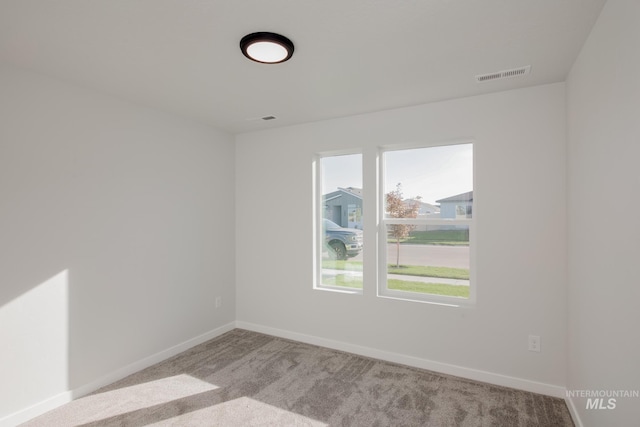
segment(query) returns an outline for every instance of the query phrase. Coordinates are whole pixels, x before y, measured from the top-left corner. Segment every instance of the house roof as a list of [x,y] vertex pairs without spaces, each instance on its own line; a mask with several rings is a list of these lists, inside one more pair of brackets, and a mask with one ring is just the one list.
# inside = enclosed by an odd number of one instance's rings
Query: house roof
[[436,203],[448,202],[465,201],[473,201],[473,191],[463,193],[449,197],[443,199],[437,200],[436,199]]
[[341,190],[351,194],[360,198],[362,198],[362,189],[353,187],[341,188],[339,186],[339,190]]
[[339,187],[338,190],[328,193],[322,196],[325,202],[342,196],[343,195],[338,193],[345,193],[353,196],[357,198],[362,199],[362,189],[358,188],[352,187],[343,188]]

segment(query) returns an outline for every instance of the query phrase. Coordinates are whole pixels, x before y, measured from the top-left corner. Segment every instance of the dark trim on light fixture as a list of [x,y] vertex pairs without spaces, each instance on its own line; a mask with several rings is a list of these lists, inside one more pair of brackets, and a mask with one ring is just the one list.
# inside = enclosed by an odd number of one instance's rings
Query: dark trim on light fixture
[[[243,37],[240,42],[240,48],[245,57],[253,61],[266,64],[276,64],[284,62],[288,60],[292,57],[294,50],[294,45],[288,38],[279,34],[268,32],[256,32]],[[283,52],[284,56],[271,60],[272,59],[252,56],[252,52],[249,52],[250,47],[258,43],[265,43],[274,45],[275,49],[281,48],[287,52]]]

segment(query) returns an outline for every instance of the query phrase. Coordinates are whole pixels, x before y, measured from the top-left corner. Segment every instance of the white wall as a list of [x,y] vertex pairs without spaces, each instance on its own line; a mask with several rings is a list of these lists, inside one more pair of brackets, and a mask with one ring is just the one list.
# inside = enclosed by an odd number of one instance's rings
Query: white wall
[[[566,380],[566,287],[565,85],[556,84],[240,135],[236,137],[237,234],[237,317],[240,322],[369,348],[525,380],[535,389],[535,382],[543,383],[542,390],[562,390]],[[348,295],[312,289],[312,255],[311,158],[317,152],[363,147],[369,159],[379,145],[456,140],[462,138],[475,139],[476,175],[473,210],[477,220],[477,306],[471,310],[377,298],[373,280],[375,252],[372,240],[365,240],[365,295]],[[528,334],[541,335],[542,352],[534,353],[527,350]],[[365,181],[365,205],[375,197],[376,189]],[[365,206],[365,232],[375,228],[375,216],[367,213]],[[280,206],[275,204],[279,199],[287,202]],[[365,176],[376,172],[366,168]]]
[[[640,152],[640,2],[633,0],[610,0],[603,10],[567,80],[569,167],[569,269],[568,390],[640,390],[640,341],[638,331],[640,323],[640,290],[637,267],[640,260],[640,173],[638,169]],[[586,399],[574,398],[575,408],[585,426],[624,426],[637,425],[640,418],[640,399],[617,399],[615,410],[586,410]]]
[[[205,126],[103,96],[6,66],[0,66],[0,339],[0,418],[63,392],[79,388],[122,367],[235,320],[234,262],[234,138]],[[215,296],[222,296],[223,307],[214,310]]]

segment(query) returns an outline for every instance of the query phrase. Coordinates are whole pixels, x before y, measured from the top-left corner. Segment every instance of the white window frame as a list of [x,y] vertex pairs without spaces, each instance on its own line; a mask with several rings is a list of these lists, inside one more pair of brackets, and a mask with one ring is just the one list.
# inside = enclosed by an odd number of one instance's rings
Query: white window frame
[[[476,245],[475,224],[477,212],[476,205],[477,194],[476,189],[476,163],[475,142],[470,140],[433,144],[423,144],[393,145],[380,147],[378,151],[379,162],[378,205],[378,254],[377,258],[378,266],[378,276],[377,293],[378,297],[417,302],[429,303],[448,306],[459,307],[474,306],[476,302],[477,286],[475,275],[475,249]],[[474,149],[473,160],[473,177],[474,205],[471,219],[438,219],[386,218],[385,179],[385,168],[384,153],[412,149],[425,149],[453,145],[461,145],[463,144],[472,144]],[[470,263],[470,293],[469,298],[464,298],[395,290],[387,288],[387,226],[396,224],[425,225],[463,225],[469,227]]]
[[[313,225],[313,289],[347,294],[363,295],[365,273],[363,268],[363,288],[348,288],[337,286],[326,285],[322,283],[322,254],[324,239],[322,231],[323,205],[321,200],[322,196],[322,179],[323,173],[321,163],[322,158],[350,155],[361,155],[361,164],[362,182],[363,192],[366,187],[364,172],[364,162],[365,157],[362,148],[336,151],[321,152],[314,155],[312,163],[312,169],[313,189],[312,193]],[[364,240],[366,243],[366,227],[363,227],[363,234]]]

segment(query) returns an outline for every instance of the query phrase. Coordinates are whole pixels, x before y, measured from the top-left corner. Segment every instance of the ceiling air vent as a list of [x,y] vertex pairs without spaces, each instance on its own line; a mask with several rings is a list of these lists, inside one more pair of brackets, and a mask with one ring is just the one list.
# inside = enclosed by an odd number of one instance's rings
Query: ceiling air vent
[[515,69],[506,70],[480,75],[476,75],[476,81],[479,83],[501,79],[523,76],[529,74],[531,69],[530,65],[526,66]]

